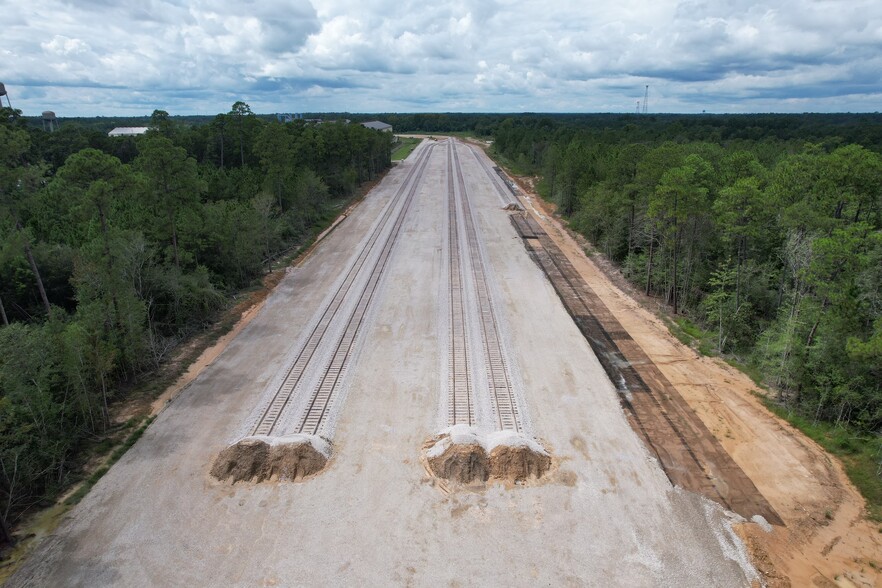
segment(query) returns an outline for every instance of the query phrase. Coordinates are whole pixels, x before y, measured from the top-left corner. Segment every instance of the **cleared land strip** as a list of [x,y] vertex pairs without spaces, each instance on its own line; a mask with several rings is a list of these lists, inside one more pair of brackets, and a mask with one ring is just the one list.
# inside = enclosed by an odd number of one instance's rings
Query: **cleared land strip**
[[[292,397],[306,370],[331,325],[337,318],[338,312],[349,297],[356,279],[362,275],[362,269],[375,252],[375,245],[391,220],[391,213],[405,194],[410,198],[415,190],[423,173],[430,149],[426,148],[422,153],[396,194],[384,210],[382,221],[377,223],[364,246],[349,267],[344,279],[337,289],[334,295],[321,312],[320,317],[289,367],[280,385],[252,430],[250,435],[271,435],[278,432],[277,428],[285,411],[289,408]],[[298,433],[308,425],[303,418]],[[315,399],[310,404],[310,411],[314,417],[312,409],[316,404]],[[310,422],[313,427],[316,423],[313,417]],[[319,405],[327,405],[323,401]]]
[[[432,148],[427,146],[419,155],[415,164],[389,204],[383,208],[379,220],[333,296],[323,308],[312,330],[267,406],[261,410],[258,424],[247,429],[252,432],[223,450],[215,460],[210,473],[219,480],[247,480],[259,482],[268,479],[296,480],[314,474],[324,468],[331,453],[330,441],[337,415],[345,397],[348,369],[358,354],[361,343],[359,336],[368,318],[371,307],[415,195],[421,184]],[[292,417],[297,417],[295,430],[289,431]]]
[[467,304],[465,297],[457,202],[455,196],[452,145],[448,145],[447,170],[448,248],[448,328],[449,332],[448,401],[448,425],[475,425],[474,395],[469,357],[470,353],[466,328],[466,310]]
[[500,184],[505,182],[499,172],[499,168],[495,167],[491,171],[491,165],[483,153],[479,154],[478,149],[473,146],[469,146],[470,151],[475,159],[484,170],[500,198],[504,207],[507,208],[511,207],[518,209],[522,209],[513,192],[513,189],[507,182],[504,189]]
[[665,472],[673,484],[704,495],[746,518],[761,514],[770,524],[783,525],[783,521],[750,480],[687,404],[680,394],[636,343],[576,270],[563,253],[539,225],[530,217],[514,215],[510,219],[530,254],[547,276],[567,310],[595,353],[604,369],[619,391],[621,401],[628,411],[632,426],[658,458]]
[[[513,482],[542,477],[551,465],[551,457],[541,444],[530,436],[520,395],[512,373],[517,367],[508,347],[491,283],[493,278],[490,265],[470,202],[469,190],[459,157],[457,141],[450,139],[447,143],[446,237],[447,283],[444,293],[447,297],[447,308],[438,315],[446,318],[448,331],[447,390],[442,391],[442,404],[446,403],[446,427],[424,445],[425,466],[436,476],[457,482],[469,484],[498,480]],[[483,376],[481,370],[472,363],[484,364]]]
[[315,386],[307,409],[301,419],[296,432],[301,434],[318,435],[322,430],[335,394],[350,363],[356,343],[356,339],[364,323],[366,315],[388,264],[389,259],[398,239],[401,229],[422,179],[431,148],[426,148],[426,155],[414,166],[418,169],[415,179],[407,190],[404,203],[400,210],[377,258],[370,270],[368,283],[362,291],[355,308],[348,318],[344,332],[337,342],[331,359],[325,368],[320,382]]
[[486,256],[481,245],[469,200],[469,195],[455,144],[452,140],[450,146],[453,158],[456,181],[454,193],[465,223],[465,233],[479,314],[486,372],[492,406],[497,419],[496,429],[523,432],[521,410],[516,400],[496,310],[488,282]]

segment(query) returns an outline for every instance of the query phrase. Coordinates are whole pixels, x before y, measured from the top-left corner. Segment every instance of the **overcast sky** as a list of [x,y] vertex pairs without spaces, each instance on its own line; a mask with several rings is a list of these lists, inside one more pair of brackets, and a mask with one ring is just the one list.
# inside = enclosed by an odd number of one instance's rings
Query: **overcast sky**
[[445,1],[371,0],[0,0],[0,81],[5,84],[13,105],[31,116],[50,109],[60,115],[144,115],[161,108],[173,114],[212,114],[228,111],[233,102],[242,98],[257,112],[521,112],[634,112],[648,83],[650,112],[795,112],[880,111],[882,102],[882,0],[727,0],[723,1],[629,0]]

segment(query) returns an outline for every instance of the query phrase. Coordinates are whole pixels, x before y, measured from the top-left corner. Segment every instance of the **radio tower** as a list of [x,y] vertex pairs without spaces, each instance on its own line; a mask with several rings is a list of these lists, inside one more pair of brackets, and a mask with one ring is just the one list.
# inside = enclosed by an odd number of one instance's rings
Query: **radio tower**
[[643,102],[643,111],[642,109],[643,114],[647,114],[648,110],[648,94],[649,86],[648,83],[645,87],[645,92]]

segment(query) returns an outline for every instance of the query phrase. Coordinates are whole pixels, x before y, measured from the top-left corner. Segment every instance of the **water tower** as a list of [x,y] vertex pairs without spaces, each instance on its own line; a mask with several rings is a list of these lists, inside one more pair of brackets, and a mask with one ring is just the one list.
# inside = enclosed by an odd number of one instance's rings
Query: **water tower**
[[9,103],[9,108],[12,108],[11,103],[4,84],[0,82],[0,107],[2,107],[2,97],[6,95],[7,101],[8,105]]
[[43,127],[44,131],[51,132],[58,130],[58,123],[56,115],[53,111],[42,111],[42,117]]

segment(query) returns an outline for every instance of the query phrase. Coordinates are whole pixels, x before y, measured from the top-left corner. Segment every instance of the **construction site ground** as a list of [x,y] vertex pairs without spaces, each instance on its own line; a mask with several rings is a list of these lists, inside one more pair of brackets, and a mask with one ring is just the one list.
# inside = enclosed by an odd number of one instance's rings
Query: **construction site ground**
[[527,193],[524,204],[616,318],[681,395],[786,524],[770,528],[739,520],[712,501],[675,486],[629,423],[614,385],[511,225],[484,170],[466,157],[462,168],[495,277],[534,432],[553,456],[552,470],[541,481],[459,487],[433,478],[420,462],[421,448],[439,427],[439,340],[445,336],[438,312],[444,257],[441,252],[446,160],[443,149],[434,150],[378,293],[333,439],[333,453],[325,470],[307,480],[229,484],[209,477],[212,461],[234,438],[275,374],[285,355],[413,164],[419,150],[401,164],[256,307],[202,364],[142,437],[42,544],[7,585],[139,586],[146,585],[229,586],[362,585],[737,586],[750,584],[872,586],[877,584],[881,533],[862,518],[862,501],[837,464],[813,443],[765,410],[748,378],[722,362],[700,356],[674,339],[656,316],[612,283],[538,199]]

